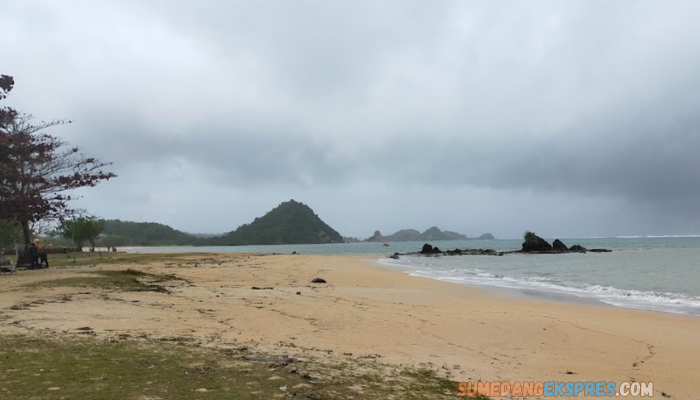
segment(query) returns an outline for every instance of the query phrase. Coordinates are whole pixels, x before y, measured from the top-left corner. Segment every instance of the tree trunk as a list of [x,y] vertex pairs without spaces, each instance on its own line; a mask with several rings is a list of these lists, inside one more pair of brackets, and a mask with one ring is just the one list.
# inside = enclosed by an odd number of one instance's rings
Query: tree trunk
[[21,221],[20,224],[22,229],[24,241],[24,247],[22,251],[18,252],[17,266],[21,266],[27,264],[29,260],[27,253],[31,243],[31,231],[29,225],[29,221]]
[[31,233],[29,225],[29,221],[24,220],[20,222],[22,228],[24,240],[24,250],[27,251],[32,242]]

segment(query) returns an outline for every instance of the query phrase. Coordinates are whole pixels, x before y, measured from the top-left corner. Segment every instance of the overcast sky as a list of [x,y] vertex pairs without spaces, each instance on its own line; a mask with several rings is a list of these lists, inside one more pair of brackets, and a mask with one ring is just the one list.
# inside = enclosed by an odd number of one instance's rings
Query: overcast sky
[[51,131],[90,154],[111,162],[118,178],[83,191],[79,206],[100,217],[164,223],[188,232],[228,232],[292,198],[310,205],[322,219],[345,236],[369,237],[377,229],[386,235],[404,227],[424,230],[434,225],[474,236],[489,232],[501,238],[519,237],[526,228],[547,237],[605,236],[647,234],[700,234],[700,3],[696,1],[436,1],[360,1],[0,0],[0,73],[13,75],[17,84],[5,103],[40,119],[69,118],[75,123]]

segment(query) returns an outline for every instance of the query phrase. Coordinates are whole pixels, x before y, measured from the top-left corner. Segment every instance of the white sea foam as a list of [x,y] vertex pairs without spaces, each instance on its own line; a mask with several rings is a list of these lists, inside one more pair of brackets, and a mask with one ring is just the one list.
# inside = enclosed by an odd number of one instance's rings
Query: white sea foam
[[700,238],[700,235],[692,234],[688,235],[651,235],[645,236],[648,238]]
[[688,234],[684,235],[631,235],[627,236],[627,235],[616,236],[617,239],[628,239],[651,238],[700,238],[700,234]]
[[485,285],[511,289],[538,291],[540,292],[575,296],[581,298],[591,298],[615,306],[683,314],[700,315],[700,297],[689,296],[677,293],[669,292],[644,291],[623,289],[611,286],[596,285],[580,282],[561,281],[549,276],[535,276],[517,277],[493,274],[478,268],[456,268],[444,269],[415,262],[407,258],[390,263],[382,261],[383,264],[398,266],[413,276],[426,277],[455,283]]

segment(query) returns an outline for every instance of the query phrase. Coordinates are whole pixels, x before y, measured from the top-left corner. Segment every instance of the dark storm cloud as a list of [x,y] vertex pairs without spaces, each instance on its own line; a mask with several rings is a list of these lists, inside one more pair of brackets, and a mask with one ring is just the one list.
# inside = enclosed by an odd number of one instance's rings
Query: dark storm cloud
[[[380,204],[395,204],[417,186],[425,192],[448,193],[459,187],[458,198],[479,193],[481,213],[496,215],[502,211],[488,206],[501,196],[510,200],[501,206],[517,208],[518,197],[535,193],[547,208],[558,207],[562,216],[569,212],[560,203],[580,204],[580,221],[595,227],[585,215],[598,215],[601,231],[612,232],[660,227],[670,231],[686,229],[700,219],[700,163],[695,153],[700,147],[700,27],[694,22],[700,6],[692,1],[633,1],[519,2],[515,3],[428,1],[330,3],[326,2],[112,1],[29,1],[1,3],[10,17],[0,28],[2,53],[9,61],[0,72],[14,74],[18,84],[10,99],[16,106],[46,118],[67,116],[77,122],[59,133],[94,154],[112,161],[121,178],[92,193],[123,193],[130,205],[167,203],[173,211],[190,209],[178,203],[178,186],[217,191],[224,197],[241,189],[258,201],[264,197],[274,204],[294,192],[309,193],[311,203],[324,203],[330,192],[347,193],[335,199],[341,209],[364,203],[360,194]],[[645,227],[634,224],[634,213],[654,212],[660,220]],[[412,210],[392,209],[406,217]]]
[[610,113],[601,120],[590,122],[553,136],[527,133],[505,138],[476,136],[432,137],[430,132],[414,132],[391,140],[380,146],[366,146],[361,152],[343,153],[344,141],[351,147],[354,138],[350,136],[338,142],[321,138],[310,139],[278,132],[228,131],[221,127],[203,127],[198,135],[161,138],[148,134],[147,127],[111,126],[108,146],[123,164],[133,159],[154,160],[174,156],[183,157],[217,171],[216,181],[233,185],[250,184],[295,183],[341,184],[349,180],[387,179],[397,184],[448,185],[460,184],[507,189],[512,188],[563,191],[584,195],[605,195],[626,197],[643,201],[670,201],[699,199],[700,193],[700,158],[695,154],[700,147],[700,118],[694,103],[668,110],[677,94],[672,92],[670,99],[658,99],[650,104],[637,105],[637,112]]

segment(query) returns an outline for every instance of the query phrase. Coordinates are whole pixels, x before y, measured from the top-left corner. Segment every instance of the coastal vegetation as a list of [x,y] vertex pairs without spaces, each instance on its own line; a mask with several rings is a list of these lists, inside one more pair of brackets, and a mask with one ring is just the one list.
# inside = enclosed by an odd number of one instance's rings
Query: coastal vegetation
[[14,244],[19,243],[23,240],[23,236],[21,226],[16,221],[10,220],[0,220],[0,249],[8,249],[12,248]]
[[[310,207],[302,203],[291,200],[281,204],[263,216],[228,233],[220,235],[197,235],[177,230],[167,225],[153,222],[137,222],[117,220],[99,220],[103,227],[99,240],[100,245],[109,247],[116,246],[200,246],[245,245],[304,244],[313,244],[359,242],[357,238],[343,237],[334,229],[321,220]],[[463,234],[450,231],[443,231],[436,227],[432,227],[421,233],[412,229],[400,230],[392,235],[384,236],[378,231],[366,241],[373,242],[420,241],[466,240],[474,239],[487,240],[495,239],[489,232],[475,238],[470,238]]]
[[68,121],[34,122],[33,117],[27,114],[19,114],[10,123],[0,128],[0,140],[3,149],[2,160],[2,190],[0,218],[17,221],[22,228],[25,247],[33,241],[30,224],[38,220],[55,221],[74,215],[78,212],[68,205],[73,196],[65,193],[76,188],[96,186],[100,181],[109,179],[117,175],[102,170],[103,167],[110,165],[81,153],[79,148],[70,146],[63,140],[42,131],[48,128],[69,123]]
[[186,257],[193,256],[210,257],[214,254],[204,253],[135,253],[111,252],[107,253],[93,252],[81,252],[72,254],[60,255],[55,255],[52,261],[52,266],[61,269],[65,267],[87,267],[101,265],[126,265],[137,264],[141,266],[147,266],[156,263],[166,263],[171,265]]
[[105,246],[170,246],[179,245],[202,246],[233,245],[307,244],[340,243],[345,242],[340,234],[320,219],[310,207],[302,203],[291,200],[281,204],[263,216],[228,233],[221,235],[199,236],[177,230],[167,225],[150,222],[133,222],[117,220],[102,220],[104,226],[100,243]]
[[107,342],[92,338],[92,331],[86,326],[79,336],[59,338],[27,335],[1,336],[3,344],[0,354],[6,373],[0,374],[0,386],[9,398],[75,398],[123,399],[138,398],[177,398],[242,399],[275,398],[280,396],[304,399],[363,399],[370,400],[393,397],[411,399],[453,399],[456,395],[458,383],[440,377],[430,370],[403,368],[390,368],[367,362],[357,365],[332,365],[311,361],[299,361],[286,365],[244,359],[252,354],[244,348],[229,350],[203,348],[182,338],[155,339],[123,337]]
[[[78,210],[70,208],[71,190],[86,187],[92,187],[103,181],[113,178],[116,174],[103,170],[112,164],[86,155],[76,146],[72,146],[58,137],[44,131],[49,128],[72,123],[68,120],[36,121],[31,114],[21,113],[3,106],[0,110],[0,220],[16,222],[21,228],[25,250],[35,237],[30,226],[39,221],[59,221],[77,214]],[[0,100],[4,99],[14,86],[14,79],[10,76],[0,74]]]
[[184,245],[196,245],[200,243],[200,240],[194,236],[184,232],[179,231],[169,226],[163,224],[151,222],[136,222],[117,220],[102,220],[104,228],[99,242],[104,246],[161,246]]
[[75,248],[81,251],[83,246],[86,241],[91,244],[91,250],[95,249],[96,242],[104,227],[104,221],[93,217],[81,217],[68,220],[62,221],[57,230],[57,233],[65,239],[70,239]]
[[167,281],[182,280],[173,275],[154,274],[132,269],[125,270],[110,271],[90,271],[82,272],[80,276],[43,281],[29,285],[33,288],[44,287],[67,287],[98,288],[107,290],[144,292],[142,291],[169,292],[163,286],[159,285]]

